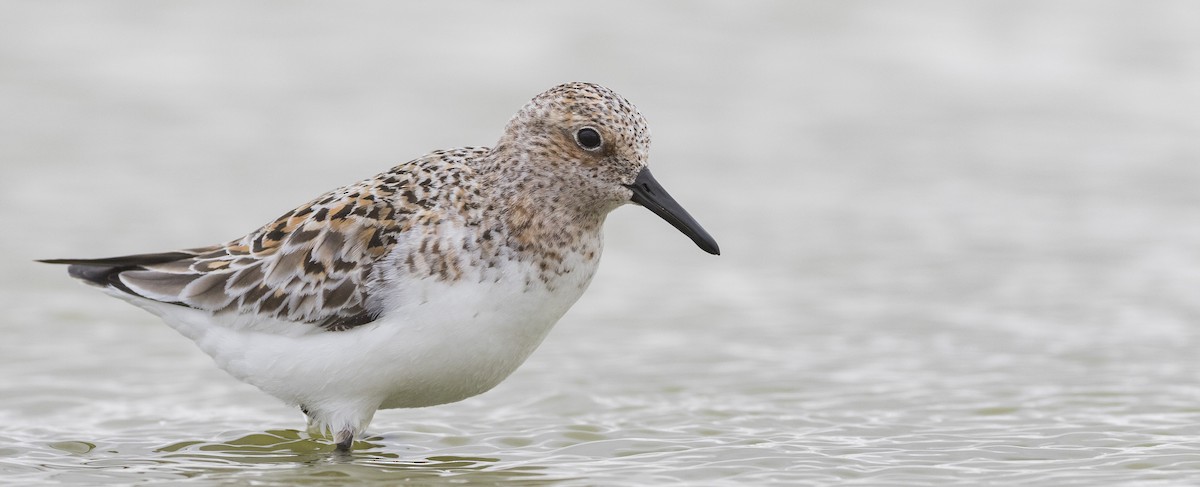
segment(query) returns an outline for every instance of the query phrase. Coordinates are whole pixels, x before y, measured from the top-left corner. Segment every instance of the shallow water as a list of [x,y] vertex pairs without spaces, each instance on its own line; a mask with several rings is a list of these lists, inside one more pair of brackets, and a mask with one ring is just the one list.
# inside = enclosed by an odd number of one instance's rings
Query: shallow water
[[[266,485],[372,483],[814,485],[1185,485],[1200,482],[1200,151],[1200,36],[1195,3],[1052,2],[892,3],[627,4],[581,12],[578,5],[527,4],[519,16],[488,2],[418,7],[395,4],[8,2],[0,19],[0,219],[8,230],[0,243],[0,330],[0,481],[12,483],[251,483]],[[103,256],[202,245],[236,236],[319,193],[436,148],[489,144],[515,109],[542,89],[572,78],[606,83],[639,105],[655,129],[654,173],[720,242],[724,256],[710,257],[645,210],[625,207],[609,217],[604,262],[591,288],[523,368],[495,390],[455,405],[379,413],[359,449],[341,456],[301,433],[302,415],[217,370],[193,345],[146,313],[69,281],[62,269],[32,264],[34,258]]]

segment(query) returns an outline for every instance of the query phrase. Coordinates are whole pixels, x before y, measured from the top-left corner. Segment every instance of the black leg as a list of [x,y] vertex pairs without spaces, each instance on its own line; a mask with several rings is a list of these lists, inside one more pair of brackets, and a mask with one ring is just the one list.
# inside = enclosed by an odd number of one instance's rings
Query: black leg
[[336,436],[336,451],[341,452],[347,452],[351,451],[354,438],[353,432],[349,431],[341,431]]

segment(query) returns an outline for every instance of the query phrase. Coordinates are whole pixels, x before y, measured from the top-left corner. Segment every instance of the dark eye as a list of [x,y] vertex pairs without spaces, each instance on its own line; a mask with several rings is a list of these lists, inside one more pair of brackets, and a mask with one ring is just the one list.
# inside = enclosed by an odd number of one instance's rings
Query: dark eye
[[589,127],[585,127],[576,132],[575,137],[578,144],[585,150],[594,150],[600,147],[602,143],[601,135],[594,129]]

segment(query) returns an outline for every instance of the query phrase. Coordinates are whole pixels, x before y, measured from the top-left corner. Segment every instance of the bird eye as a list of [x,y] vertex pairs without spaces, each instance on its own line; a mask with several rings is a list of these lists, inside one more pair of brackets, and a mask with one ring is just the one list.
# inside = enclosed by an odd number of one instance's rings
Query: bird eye
[[586,127],[577,131],[575,135],[576,141],[584,150],[594,150],[599,148],[602,143],[601,137],[597,130],[590,127]]

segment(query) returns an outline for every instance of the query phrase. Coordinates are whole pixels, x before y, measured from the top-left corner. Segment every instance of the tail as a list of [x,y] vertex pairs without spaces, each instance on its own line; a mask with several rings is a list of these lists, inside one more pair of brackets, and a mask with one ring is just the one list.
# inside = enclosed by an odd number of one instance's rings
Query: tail
[[194,253],[180,252],[163,252],[165,253],[143,254],[97,259],[43,259],[36,262],[51,264],[63,264],[68,265],[67,271],[70,276],[96,286],[103,287],[112,287],[136,296],[141,296],[132,290],[121,281],[119,276],[122,272],[134,270],[146,270],[146,266],[165,263],[195,257]]

